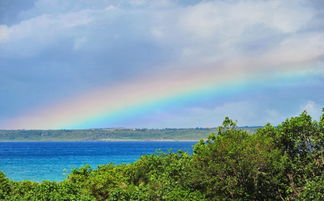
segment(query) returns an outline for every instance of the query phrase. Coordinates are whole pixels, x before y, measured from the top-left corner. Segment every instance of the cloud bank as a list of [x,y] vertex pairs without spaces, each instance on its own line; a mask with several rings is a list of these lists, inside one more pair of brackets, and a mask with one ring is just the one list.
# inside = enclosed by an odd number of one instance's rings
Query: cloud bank
[[[0,21],[0,111],[0,125],[5,128],[4,122],[22,116],[43,107],[49,107],[62,100],[80,95],[104,86],[114,87],[159,75],[185,74],[185,72],[200,72],[204,75],[210,72],[221,72],[236,62],[263,61],[254,65],[262,68],[262,74],[269,75],[279,74],[287,67],[287,63],[279,63],[283,59],[290,58],[289,69],[302,69],[308,76],[302,80],[274,83],[269,83],[269,87],[263,90],[251,91],[222,98],[207,97],[200,101],[193,101],[189,104],[184,104],[175,109],[166,107],[152,109],[138,118],[129,115],[113,125],[109,124],[91,125],[106,127],[122,126],[129,127],[177,127],[212,126],[218,123],[226,114],[238,120],[241,125],[259,125],[268,122],[277,123],[289,115],[294,115],[300,112],[300,108],[306,108],[312,115],[317,116],[324,102],[323,90],[324,86],[323,60],[324,56],[324,5],[322,1],[310,0],[264,1],[256,0],[228,1],[224,0],[212,1],[178,1],[158,0],[154,1],[140,0],[96,0],[92,1],[82,0],[77,2],[58,0],[29,0],[22,4],[17,1],[4,0],[0,5],[1,10]],[[249,74],[248,70],[237,68],[245,74]]]

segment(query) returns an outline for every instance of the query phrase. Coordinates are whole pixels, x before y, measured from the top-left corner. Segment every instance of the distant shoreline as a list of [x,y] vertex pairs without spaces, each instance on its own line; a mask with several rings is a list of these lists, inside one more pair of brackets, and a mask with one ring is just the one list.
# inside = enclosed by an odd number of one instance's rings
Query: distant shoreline
[[[210,133],[216,132],[214,128],[189,128],[187,129],[99,129],[77,130],[0,130],[0,142],[50,142],[60,141],[65,142],[75,141],[79,142],[98,141],[198,141],[201,139],[207,139]],[[243,128],[238,128],[246,131],[250,133],[256,132],[257,128],[255,127],[245,127]]]

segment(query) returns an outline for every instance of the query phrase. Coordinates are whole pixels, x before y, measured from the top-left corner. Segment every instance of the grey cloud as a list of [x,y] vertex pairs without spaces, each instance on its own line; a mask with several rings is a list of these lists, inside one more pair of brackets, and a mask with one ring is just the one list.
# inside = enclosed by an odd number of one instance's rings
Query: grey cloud
[[[302,1],[261,1],[257,0],[239,1],[224,0],[214,1],[175,1],[161,0],[157,1],[139,0],[135,1],[119,0],[84,0],[78,1],[54,0],[1,0],[0,5],[0,103],[1,116],[12,116],[38,105],[46,105],[66,97],[104,85],[114,85],[129,79],[141,79],[141,76],[149,76],[150,72],[181,70],[190,66],[197,67],[246,56],[260,55],[294,38],[294,42],[302,43],[308,38],[304,35],[320,34],[324,31],[324,6],[322,0]],[[322,96],[317,96],[309,100],[322,100]],[[206,100],[208,106],[212,106]],[[324,42],[319,39],[318,43]]]

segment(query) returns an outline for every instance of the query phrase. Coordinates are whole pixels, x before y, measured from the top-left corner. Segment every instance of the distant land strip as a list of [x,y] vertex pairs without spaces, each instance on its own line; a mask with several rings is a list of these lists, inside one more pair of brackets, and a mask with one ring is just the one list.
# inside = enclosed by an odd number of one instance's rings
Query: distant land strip
[[[216,128],[174,128],[156,129],[136,128],[132,129],[126,128],[102,128],[100,129],[94,129],[72,130],[0,130],[0,141],[69,141],[196,141],[202,139],[206,139],[210,133],[215,132]],[[246,130],[251,133],[255,132],[261,126],[255,126],[251,127],[245,126],[247,127],[240,127],[240,129]]]

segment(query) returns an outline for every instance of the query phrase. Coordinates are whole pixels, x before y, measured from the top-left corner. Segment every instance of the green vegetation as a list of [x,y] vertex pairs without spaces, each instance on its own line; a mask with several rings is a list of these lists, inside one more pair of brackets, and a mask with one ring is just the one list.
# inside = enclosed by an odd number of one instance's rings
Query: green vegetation
[[[206,139],[208,136],[215,128],[194,128],[172,129],[168,128],[164,129],[137,129],[115,128],[111,128],[107,129],[97,129],[75,130],[0,130],[0,141],[92,141],[115,140],[198,140],[202,138]],[[243,127],[239,129],[245,130],[249,132],[255,132],[258,127]]]
[[202,140],[196,144],[192,155],[181,151],[174,153],[160,153],[142,156],[138,161],[130,164],[117,165],[109,164],[93,169],[87,165],[79,169],[74,169],[70,175],[60,183],[45,181],[38,183],[27,181],[17,182],[9,180],[4,174],[0,174],[0,200],[112,200],[168,200],[173,201],[236,200],[324,200],[323,152],[324,134],[324,111],[319,122],[313,121],[308,113],[304,112],[299,116],[288,119],[276,127],[269,124],[253,133],[237,128],[235,122],[226,117],[222,126],[218,127],[215,133],[210,134],[207,140]]

